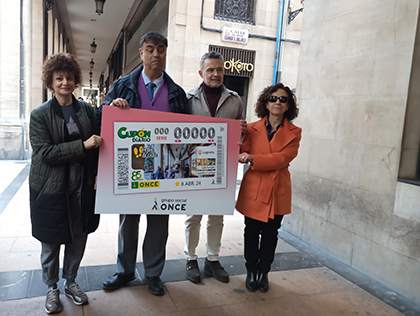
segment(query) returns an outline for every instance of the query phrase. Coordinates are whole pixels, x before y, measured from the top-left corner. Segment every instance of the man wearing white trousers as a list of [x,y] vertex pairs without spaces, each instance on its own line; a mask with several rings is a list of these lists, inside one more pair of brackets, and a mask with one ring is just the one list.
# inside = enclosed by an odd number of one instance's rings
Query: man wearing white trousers
[[[201,57],[199,74],[203,81],[202,83],[191,90],[187,93],[188,107],[189,112],[195,115],[208,116],[232,119],[243,119],[243,104],[239,95],[235,92],[226,88],[223,84],[224,68],[224,60],[221,54],[213,51],[205,54]],[[212,274],[218,280],[225,283],[229,282],[229,275],[224,269],[219,261],[219,254],[221,246],[221,239],[223,228],[223,215],[208,215],[207,228],[207,257],[205,261],[205,269]],[[199,242],[200,231],[202,215],[187,215],[185,226],[185,234],[186,240],[184,252],[187,260],[186,267],[186,278],[195,283],[200,282],[200,273],[197,261],[198,257],[196,249]]]

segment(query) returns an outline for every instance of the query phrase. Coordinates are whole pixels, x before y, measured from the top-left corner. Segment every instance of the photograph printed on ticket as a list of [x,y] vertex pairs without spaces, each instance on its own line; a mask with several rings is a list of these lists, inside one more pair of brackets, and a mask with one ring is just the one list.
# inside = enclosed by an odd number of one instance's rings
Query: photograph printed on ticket
[[208,189],[217,189],[226,188],[226,159],[227,123],[178,123],[136,122],[114,122],[114,194],[132,194],[172,191],[186,191]]

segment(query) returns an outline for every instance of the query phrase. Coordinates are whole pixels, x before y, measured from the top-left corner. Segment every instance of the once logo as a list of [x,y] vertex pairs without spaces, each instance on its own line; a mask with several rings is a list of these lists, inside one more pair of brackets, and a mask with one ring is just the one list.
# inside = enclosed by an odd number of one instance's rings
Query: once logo
[[150,188],[153,188],[160,187],[160,181],[139,181],[137,182],[132,182],[132,189]]
[[185,212],[186,210],[186,204],[182,203],[161,203],[160,208],[163,211],[171,211],[175,210],[176,211],[181,211]]

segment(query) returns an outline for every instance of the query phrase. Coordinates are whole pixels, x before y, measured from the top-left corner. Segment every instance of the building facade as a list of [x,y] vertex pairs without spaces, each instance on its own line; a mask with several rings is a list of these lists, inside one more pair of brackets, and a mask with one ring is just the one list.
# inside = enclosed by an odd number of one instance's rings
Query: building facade
[[284,229],[313,245],[331,254],[348,265],[373,277],[377,280],[418,303],[420,298],[420,189],[418,161],[420,138],[420,88],[420,53],[419,2],[407,0],[338,1],[334,0],[310,1],[305,5],[305,15],[302,28],[302,41],[299,64],[297,92],[300,105],[300,114],[295,123],[303,128],[300,152],[291,167],[293,190],[293,213],[285,218]]
[[43,4],[30,0],[14,1],[12,2],[1,0],[0,5],[0,57],[0,159],[25,159],[29,158],[28,119],[33,103],[41,104],[42,96],[42,87],[40,83],[43,48]]
[[51,93],[44,88],[41,81],[43,60],[48,56],[57,52],[69,52],[68,41],[66,34],[60,19],[59,13],[56,8],[49,7],[49,1],[25,0],[11,2],[4,0],[0,0],[0,62],[0,159],[29,159],[31,151],[29,140],[29,120],[31,111],[46,100],[51,97]]
[[[297,67],[300,43],[301,14],[289,26],[287,22],[289,13],[302,6],[300,1],[276,0],[225,1],[205,0],[198,1],[186,0],[133,0],[134,11],[129,14],[109,56],[106,66],[99,70],[101,75],[98,81],[93,83],[94,88],[99,88],[98,94],[105,93],[119,76],[128,74],[141,63],[138,50],[140,37],[149,30],[158,31],[167,36],[169,43],[166,71],[187,91],[202,81],[198,74],[200,57],[211,48],[227,54],[225,84],[240,94],[246,106],[246,116],[248,120],[254,120],[253,106],[260,91],[266,86],[280,80],[292,88],[296,87]],[[25,0],[10,2],[1,0],[0,40],[11,44],[1,46],[0,113],[0,159],[27,159],[30,155],[30,147],[28,137],[28,124],[31,110],[52,96],[40,82],[42,63],[46,57],[58,52],[69,52],[76,55],[73,35],[65,20],[77,18],[63,4],[53,0]],[[89,86],[85,84],[74,94],[83,95]]]

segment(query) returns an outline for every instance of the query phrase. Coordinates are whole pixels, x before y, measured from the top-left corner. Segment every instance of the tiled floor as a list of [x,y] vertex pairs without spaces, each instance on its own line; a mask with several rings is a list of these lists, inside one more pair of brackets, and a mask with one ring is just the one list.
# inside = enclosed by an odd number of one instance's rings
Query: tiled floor
[[[76,306],[62,294],[61,298],[64,308],[60,315],[106,316],[111,315],[278,315],[308,316],[329,315],[420,315],[420,307],[368,277],[354,270],[285,232],[281,232],[275,260],[269,275],[270,289],[267,293],[250,293],[244,288],[245,272],[243,255],[243,217],[235,212],[234,216],[225,216],[225,226],[220,260],[232,277],[228,284],[218,282],[214,278],[203,275],[202,284],[193,284],[185,279],[183,250],[184,240],[184,215],[170,215],[170,233],[167,248],[167,260],[162,278],[165,283],[165,295],[161,297],[151,295],[144,284],[141,250],[142,238],[140,238],[137,271],[137,279],[128,286],[114,292],[106,292],[101,289],[102,282],[115,271],[118,223],[118,215],[103,215],[98,230],[89,236],[86,250],[77,280],[81,287],[87,291],[90,303],[83,307]],[[31,235],[28,199],[27,162],[0,161],[0,315],[45,315],[44,304],[46,287],[41,281],[39,257],[41,245]],[[201,242],[198,251],[202,258],[205,254],[205,229],[201,234]],[[146,221],[142,218],[140,226],[140,236],[144,235]],[[205,227],[205,217],[201,226]],[[203,259],[198,263],[203,267]],[[61,281],[59,287],[63,289]]]

